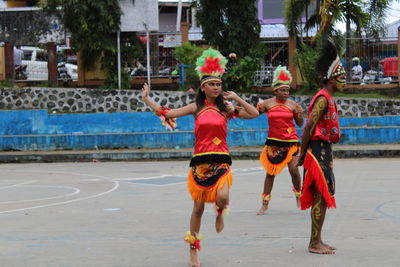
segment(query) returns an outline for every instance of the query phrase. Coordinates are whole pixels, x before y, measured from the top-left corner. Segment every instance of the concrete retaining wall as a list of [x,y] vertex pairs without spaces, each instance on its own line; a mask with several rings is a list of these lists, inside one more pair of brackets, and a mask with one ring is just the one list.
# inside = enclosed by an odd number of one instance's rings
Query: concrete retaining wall
[[[52,112],[85,113],[120,112],[145,111],[152,111],[140,101],[141,91],[137,90],[110,90],[78,88],[34,88],[12,89],[4,88],[0,89],[0,110],[46,109]],[[375,99],[357,98],[359,99],[337,97],[336,99],[339,115],[349,117],[400,115],[400,100],[388,99]],[[154,101],[163,106],[167,106],[171,108],[178,108],[188,104],[194,102],[195,94],[186,92],[168,91],[152,91],[151,96]],[[239,96],[256,106],[260,99],[264,99],[272,97],[271,95],[245,94]],[[302,105],[305,110],[307,110],[312,97],[310,96],[298,96],[293,99]]]
[[[0,111],[0,150],[55,150],[68,149],[75,150],[79,149],[112,148],[123,148],[192,147],[194,142],[193,127],[193,116],[187,116],[177,119],[178,127],[175,132],[169,132],[162,126],[158,118],[149,112],[76,114],[48,114],[46,110],[27,110],[23,111]],[[400,116],[387,116],[383,117],[340,118],[342,133],[341,144],[377,144],[400,143]],[[268,123],[264,115],[251,120],[235,119],[229,122],[229,129],[228,142],[230,146],[258,146],[263,145],[267,136]],[[300,135],[301,129],[297,129]]]

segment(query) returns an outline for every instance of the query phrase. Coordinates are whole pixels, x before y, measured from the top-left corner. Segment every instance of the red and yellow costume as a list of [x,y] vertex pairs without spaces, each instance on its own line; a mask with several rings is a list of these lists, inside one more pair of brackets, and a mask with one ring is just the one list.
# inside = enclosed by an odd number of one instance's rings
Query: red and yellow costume
[[213,203],[217,201],[217,191],[223,187],[227,183],[230,188],[232,184],[232,176],[230,168],[231,160],[226,140],[227,134],[227,121],[235,116],[227,115],[221,112],[215,105],[205,102],[205,107],[195,115],[195,140],[194,152],[190,164],[191,168],[188,175],[188,189],[194,201]]
[[[277,104],[271,107],[267,110],[265,112],[268,118],[269,127],[267,140],[266,140],[264,148],[260,156],[260,161],[266,171],[269,175],[278,175],[284,167],[291,161],[293,156],[299,152],[299,139],[295,128],[294,121],[295,116],[299,116],[290,107],[276,99]],[[259,111],[262,112],[261,108],[259,105]]]
[[328,106],[323,116],[318,122],[316,126],[310,142],[309,147],[304,160],[304,172],[303,191],[300,199],[301,209],[306,209],[312,206],[314,201],[314,195],[310,188],[314,183],[325,200],[328,208],[336,208],[336,203],[334,195],[335,191],[335,178],[333,172],[333,165],[331,144],[339,142],[340,134],[338,114],[334,99],[325,89],[321,89],[314,97],[310,105],[308,114],[309,118],[317,98],[324,97],[327,99]]

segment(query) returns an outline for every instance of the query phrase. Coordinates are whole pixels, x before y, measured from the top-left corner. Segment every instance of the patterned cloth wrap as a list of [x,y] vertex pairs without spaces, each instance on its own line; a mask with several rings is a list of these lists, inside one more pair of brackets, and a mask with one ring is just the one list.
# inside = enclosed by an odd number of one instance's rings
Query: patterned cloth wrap
[[269,175],[276,175],[280,173],[284,167],[286,167],[288,163],[292,160],[293,156],[297,156],[297,155],[300,150],[299,143],[294,143],[292,144],[288,144],[285,146],[266,145],[263,150],[260,156],[260,161],[266,171]]
[[217,201],[217,191],[220,190],[227,182],[229,187],[231,186],[232,182],[232,176],[229,164],[225,163],[203,163],[197,165],[190,168],[188,178],[188,190],[192,197],[192,199],[198,202],[202,202],[213,203]]
[[314,201],[314,195],[311,188],[312,186],[316,186],[318,190],[326,201],[328,208],[336,208],[336,203],[334,195],[335,193],[335,177],[333,171],[333,163],[332,148],[330,143],[320,140],[315,141],[311,141],[304,162],[304,172],[303,191],[300,199],[301,209],[306,209],[312,206]]
[[267,146],[267,156],[269,161],[274,164],[278,164],[285,160],[290,149],[290,147],[285,147],[273,146],[269,145],[271,146]]

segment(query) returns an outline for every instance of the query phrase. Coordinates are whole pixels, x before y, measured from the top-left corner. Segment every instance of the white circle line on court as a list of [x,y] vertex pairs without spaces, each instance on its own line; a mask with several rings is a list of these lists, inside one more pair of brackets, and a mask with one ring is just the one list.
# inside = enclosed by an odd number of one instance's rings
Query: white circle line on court
[[55,196],[55,197],[42,198],[36,199],[22,200],[10,201],[0,202],[0,204],[10,204],[21,203],[30,202],[47,200],[61,198],[72,196],[80,193],[80,189],[74,187],[66,186],[43,186],[38,185],[29,187],[39,187],[58,188],[65,188],[74,190],[74,192],[64,195]]
[[[127,181],[143,180],[160,179],[164,179],[173,176],[186,178],[186,176],[183,176],[179,174],[178,175],[168,174],[163,174],[163,175],[148,177],[125,178],[116,178],[112,180],[115,181],[124,181],[129,180]],[[234,169],[233,168],[232,173],[237,176],[247,175],[250,173],[257,173],[264,172],[264,169],[260,167],[255,168],[238,169]],[[177,183],[182,183],[187,182],[185,181],[183,182],[179,182]],[[237,173],[238,171],[243,173]],[[247,174],[246,172],[247,170]]]
[[36,182],[36,180],[32,180],[30,181],[24,182],[12,185],[1,187],[0,186],[0,190],[10,188],[17,187],[23,185],[34,183]]
[[[79,176],[84,176],[93,177],[97,178],[110,180],[114,178],[98,175],[87,174],[81,173],[72,172],[60,171],[48,171],[44,173],[46,174],[63,174]],[[35,173],[40,173],[42,174],[43,172],[38,171],[20,170],[9,170],[7,171],[19,172],[26,173],[24,172]]]
[[114,185],[115,184],[113,188],[107,191],[94,195],[76,199],[60,202],[50,204],[35,206],[24,208],[17,209],[4,211],[0,211],[0,214],[17,212],[22,211],[28,210],[41,208],[55,206],[67,204],[75,202],[89,199],[94,198],[105,195],[114,191],[119,187],[119,183],[118,181],[114,181]]

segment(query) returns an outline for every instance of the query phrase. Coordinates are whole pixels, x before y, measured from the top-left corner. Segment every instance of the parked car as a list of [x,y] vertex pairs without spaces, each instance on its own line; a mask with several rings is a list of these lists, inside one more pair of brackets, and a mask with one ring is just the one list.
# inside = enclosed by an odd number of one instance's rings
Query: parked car
[[[27,65],[26,71],[28,80],[48,80],[47,52],[44,50],[37,47],[24,47],[20,47],[24,53],[24,58],[23,56],[22,64]],[[77,65],[69,63],[64,63],[65,71],[72,80],[77,80],[78,78],[77,69]],[[58,76],[60,77],[60,73]]]

